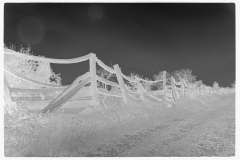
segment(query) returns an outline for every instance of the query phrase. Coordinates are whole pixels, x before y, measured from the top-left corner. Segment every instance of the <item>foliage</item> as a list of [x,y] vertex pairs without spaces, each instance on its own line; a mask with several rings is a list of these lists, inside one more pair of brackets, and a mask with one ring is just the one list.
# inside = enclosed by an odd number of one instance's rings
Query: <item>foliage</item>
[[[163,71],[161,71],[157,74],[153,75],[153,79],[156,80],[163,80]],[[163,88],[163,87],[162,83],[156,83],[152,85],[152,89],[157,90],[162,90]],[[171,84],[171,74],[168,72],[166,72],[166,84],[169,85]]]
[[[32,60],[19,58],[15,56],[4,55],[4,63],[11,67],[12,68],[19,73],[31,79],[45,83],[50,84],[62,85],[61,84],[61,79],[60,74],[55,74],[52,70],[50,64],[50,63]],[[7,73],[5,73],[5,75],[11,87],[24,88],[42,88],[38,85],[29,83],[19,79]],[[12,45],[8,48],[18,52],[23,53],[29,55],[33,55],[33,54],[29,45],[27,48],[25,48],[21,46],[17,48],[15,45]],[[7,48],[6,45],[5,48]]]
[[220,88],[218,82],[214,81],[213,86],[211,86],[215,89],[219,89]]
[[194,83],[196,80],[196,76],[192,74],[192,70],[188,69],[179,69],[181,70],[177,70],[171,73],[173,74],[171,74],[175,79],[176,81],[180,81],[180,79],[186,80],[184,81],[187,83]]
[[[157,74],[154,74],[153,77],[154,80],[163,80],[163,71],[161,71]],[[166,72],[166,79],[169,80],[171,79],[171,74],[168,72]]]
[[207,86],[201,81],[203,80],[198,80],[200,81],[195,81],[196,88],[197,87],[202,87]]
[[[143,75],[138,74],[134,72],[132,73],[130,73],[129,77],[136,80],[136,79],[140,78],[148,81],[152,81],[146,77],[144,79]],[[142,81],[140,81],[140,83],[143,87],[145,90],[150,91],[151,89],[151,85],[153,84]],[[129,82],[130,86],[130,87],[132,90],[136,90],[137,88],[137,84],[132,82]]]
[[109,72],[102,68],[98,69],[97,70],[97,75],[101,77],[109,80],[110,79],[113,77],[113,74]]
[[[113,74],[110,72],[109,72],[102,68],[98,69],[97,68],[96,74],[101,77],[105,79],[109,80],[113,79],[114,75],[115,74]],[[112,88],[112,86],[109,86],[106,84],[98,81],[98,86],[99,88],[103,88],[107,90]]]

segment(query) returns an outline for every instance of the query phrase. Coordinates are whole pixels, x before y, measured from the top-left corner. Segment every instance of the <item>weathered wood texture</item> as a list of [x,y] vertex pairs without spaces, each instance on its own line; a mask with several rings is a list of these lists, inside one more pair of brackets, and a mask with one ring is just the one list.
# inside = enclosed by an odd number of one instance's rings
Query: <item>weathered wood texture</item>
[[[50,101],[56,98],[64,89],[62,88],[55,88],[37,89],[25,89],[13,88],[9,88],[11,97],[14,102],[27,101]],[[86,86],[88,87],[84,87],[71,98],[70,101],[73,100],[81,99],[81,96],[83,100],[85,96],[86,97],[91,96],[90,87],[91,86]]]
[[61,64],[66,64],[77,63],[85,61],[89,59],[91,55],[91,53],[88,54],[84,56],[76,58],[70,59],[56,59],[52,58],[40,57],[31,55],[23,54],[25,53],[20,53],[10,49],[4,48],[4,54],[7,55],[15,56],[19,58],[30,60],[33,60],[45,62]]
[[97,89],[97,82],[96,67],[96,55],[94,54],[92,54],[90,60],[90,68],[91,84],[91,88],[92,100],[92,104],[93,106],[97,106],[99,103],[99,97]]
[[176,91],[177,93],[176,89],[175,82],[173,77],[171,77],[172,93],[174,100],[175,102],[177,99],[177,94]]
[[182,98],[185,98],[185,88],[184,84],[183,79],[180,79],[181,83],[181,92]]
[[59,95],[47,106],[41,111],[43,113],[47,113],[53,111],[55,109],[60,107],[65,103],[72,97],[82,88],[84,87],[84,85],[90,81],[90,77],[88,76],[84,76],[82,81],[79,84],[79,81],[75,81],[68,87]]
[[129,103],[130,102],[130,98],[127,92],[127,89],[125,88],[125,84],[122,77],[121,71],[118,64],[116,64],[115,66],[114,64],[114,69],[116,74],[119,85],[122,93],[123,99],[125,103]]

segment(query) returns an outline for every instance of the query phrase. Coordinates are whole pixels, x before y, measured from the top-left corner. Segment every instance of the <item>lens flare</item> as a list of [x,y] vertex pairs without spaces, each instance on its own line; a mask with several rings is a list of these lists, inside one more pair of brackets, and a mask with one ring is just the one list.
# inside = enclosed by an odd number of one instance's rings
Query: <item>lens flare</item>
[[32,44],[33,45],[38,43],[43,39],[44,35],[44,26],[42,22],[37,17],[33,16],[27,16],[22,19],[18,25],[17,31],[18,33],[19,39],[23,42],[28,44]]
[[98,20],[102,18],[103,16],[103,9],[100,5],[94,4],[95,5],[91,5],[88,9],[88,13],[89,17],[95,20]]

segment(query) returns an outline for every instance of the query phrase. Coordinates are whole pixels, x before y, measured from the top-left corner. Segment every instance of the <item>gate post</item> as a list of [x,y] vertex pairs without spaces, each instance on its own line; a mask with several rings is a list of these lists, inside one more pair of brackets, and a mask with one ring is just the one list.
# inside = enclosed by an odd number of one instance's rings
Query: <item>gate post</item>
[[175,102],[177,100],[177,96],[176,91],[174,79],[175,78],[171,77],[171,82],[172,90],[172,94]]
[[185,86],[182,78],[181,80],[180,78],[181,86],[182,97],[185,98]]
[[90,59],[89,58],[90,64],[90,70],[91,84],[91,88],[92,100],[92,104],[93,106],[97,106],[99,103],[99,97],[97,87],[97,83],[96,68],[96,54],[92,53]]
[[166,87],[166,71],[164,69],[163,74],[163,86],[164,96],[164,100],[167,101],[166,92],[167,88]]

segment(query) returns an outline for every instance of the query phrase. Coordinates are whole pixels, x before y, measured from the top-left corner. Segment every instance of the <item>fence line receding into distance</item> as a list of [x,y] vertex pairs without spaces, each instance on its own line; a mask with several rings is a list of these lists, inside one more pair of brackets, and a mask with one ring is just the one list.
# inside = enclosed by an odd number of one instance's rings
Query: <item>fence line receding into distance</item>
[[[98,106],[102,101],[104,105],[104,97],[111,97],[121,99],[127,104],[136,101],[149,102],[154,104],[165,103],[170,103],[175,101],[178,99],[187,97],[192,98],[198,95],[202,95],[216,93],[225,93],[229,91],[223,89],[215,90],[210,87],[200,86],[202,87],[193,86],[193,84],[188,83],[182,79],[178,82],[171,76],[171,85],[167,85],[166,71],[163,71],[163,75],[161,80],[149,81],[138,77],[134,78],[124,75],[121,70],[118,64],[114,65],[114,69],[106,65],[96,57],[96,54],[90,53],[81,57],[70,59],[60,59],[46,58],[34,56],[16,52],[5,48],[4,53],[5,56],[12,56],[24,59],[39,61],[50,63],[66,64],[77,63],[89,60],[89,71],[82,75],[76,78],[72,84],[67,86],[63,86],[48,84],[29,78],[14,70],[14,67],[8,65],[7,62],[4,62],[4,69],[5,73],[4,80],[4,92],[5,90],[4,98],[7,105],[11,105],[15,102],[36,101],[49,101],[51,102],[40,111],[43,113],[48,113],[62,106],[68,101],[81,100],[88,100],[91,105]],[[45,88],[39,89],[32,89],[14,88],[9,85],[5,74],[9,74],[21,80],[38,85]],[[110,73],[116,75],[117,82],[114,82],[97,75],[96,63],[97,64]],[[153,91],[149,90],[144,87],[144,84],[154,84],[156,83],[162,83],[162,89]],[[98,87],[99,82],[114,88],[116,92],[110,91],[105,88]]]

